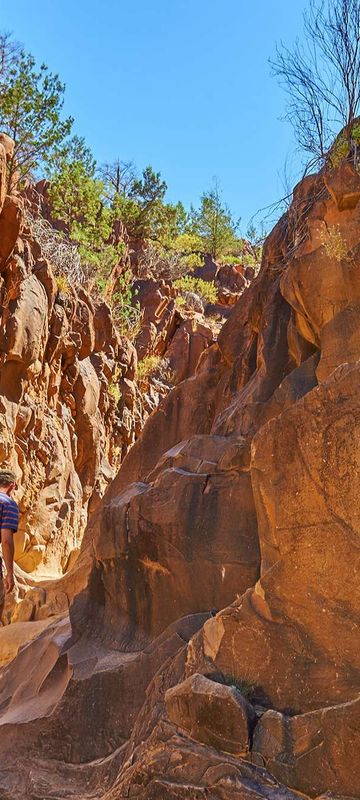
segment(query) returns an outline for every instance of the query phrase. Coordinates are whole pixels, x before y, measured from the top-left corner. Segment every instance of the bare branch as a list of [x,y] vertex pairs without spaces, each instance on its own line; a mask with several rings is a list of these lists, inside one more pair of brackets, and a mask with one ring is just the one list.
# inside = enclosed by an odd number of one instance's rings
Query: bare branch
[[288,96],[287,118],[293,126],[298,143],[303,150],[320,159],[324,159],[339,129],[344,127],[350,140],[352,125],[360,110],[360,0],[310,0],[309,10],[304,14],[304,42],[297,41],[291,50],[282,43],[277,47],[275,58],[270,61],[273,73],[278,77]]

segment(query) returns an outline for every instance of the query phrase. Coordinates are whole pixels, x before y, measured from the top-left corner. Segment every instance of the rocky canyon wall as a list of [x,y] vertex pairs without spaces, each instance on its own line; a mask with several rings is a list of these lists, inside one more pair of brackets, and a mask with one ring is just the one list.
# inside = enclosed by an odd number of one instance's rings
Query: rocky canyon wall
[[[345,160],[336,168],[306,178],[295,188],[292,205],[267,239],[260,274],[237,302],[219,336],[200,356],[195,374],[175,386],[149,420],[89,519],[78,561],[61,580],[43,585],[33,622],[17,623],[0,630],[0,644],[6,651],[0,681],[1,762],[0,796],[7,800],[71,797],[77,800],[138,798],[142,800],[293,800],[297,797],[360,798],[359,732],[360,728],[359,648],[360,598],[358,583],[359,537],[359,495],[360,223],[360,178],[355,164]],[[56,597],[64,591],[73,598],[69,614],[56,614]]]
[[[31,603],[17,607],[28,586],[38,585],[40,580],[65,574],[77,558],[87,521],[128,451],[139,435],[145,421],[173,385],[194,372],[199,355],[213,342],[213,333],[201,315],[177,312],[171,291],[164,282],[144,281],[140,287],[141,321],[138,337],[148,341],[145,354],[160,354],[168,363],[167,377],[148,378],[139,386],[137,371],[139,344],[120,335],[108,305],[93,291],[88,291],[72,280],[71,263],[74,251],[40,215],[43,206],[33,200],[42,196],[34,189],[6,195],[6,167],[14,146],[9,138],[0,135],[0,464],[14,470],[18,478],[19,490],[16,496],[21,512],[20,530],[15,537],[17,573],[17,593],[7,600],[3,621],[29,618],[33,613]],[[60,610],[68,605],[68,596],[64,594],[55,609]]]

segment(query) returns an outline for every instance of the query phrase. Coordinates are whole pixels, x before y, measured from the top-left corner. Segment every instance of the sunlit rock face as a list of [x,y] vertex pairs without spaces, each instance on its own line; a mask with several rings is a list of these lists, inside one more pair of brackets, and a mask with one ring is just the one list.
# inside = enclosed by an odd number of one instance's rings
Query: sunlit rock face
[[[145,800],[231,800],[360,797],[360,669],[358,635],[360,619],[359,566],[359,416],[360,304],[359,256],[360,234],[359,180],[351,162],[332,171],[308,177],[295,188],[292,206],[267,239],[261,271],[233,309],[217,340],[202,352],[194,374],[174,388],[150,418],[89,520],[77,562],[62,580],[42,587],[41,602],[30,592],[24,601],[36,604],[39,628],[26,640],[22,620],[0,631],[0,644],[5,651],[0,682],[1,756],[10,768],[0,774],[0,790],[7,799],[71,796],[77,799],[121,800],[131,796]],[[87,420],[98,403],[92,378],[89,393],[85,387],[91,356],[76,375]],[[13,353],[28,353],[34,346],[28,334],[21,350],[20,322],[9,336]],[[60,593],[72,598],[69,618],[61,612]],[[37,359],[42,366],[42,339],[36,343]],[[81,455],[78,475],[88,475]],[[32,298],[33,281],[26,288]]]
[[[1,210],[0,218],[1,312],[0,337],[0,418],[1,422],[0,461],[16,470],[20,487],[18,497],[21,513],[21,526],[16,538],[16,561],[23,573],[62,574],[79,550],[89,510],[102,494],[111,476],[115,473],[128,446],[135,440],[136,392],[134,397],[132,425],[127,426],[111,392],[115,379],[120,387],[134,380],[136,368],[136,352],[131,344],[117,334],[105,303],[94,302],[83,289],[76,290],[43,256],[41,246],[32,228],[26,200],[18,194],[6,195],[6,161],[11,155],[11,142],[0,143],[0,188]],[[12,612],[8,607],[5,622]]]
[[[58,239],[59,235],[41,215],[49,212],[45,181],[21,193],[14,189],[11,195],[7,195],[7,163],[13,152],[13,142],[0,133],[0,464],[10,466],[16,473],[20,489],[16,496],[21,512],[20,530],[15,537],[15,557],[17,568],[17,593],[7,600],[2,622],[37,620],[67,608],[74,588],[57,593],[57,600],[49,604],[45,590],[37,587],[38,581],[67,573],[77,559],[87,522],[128,451],[137,439],[146,420],[173,386],[194,373],[200,355],[215,342],[213,332],[200,315],[190,315],[177,313],[170,289],[162,282],[160,292],[156,282],[150,280],[142,299],[141,324],[138,336],[145,338],[149,329],[156,331],[153,339],[144,354],[160,354],[168,366],[166,375],[149,376],[144,384],[137,381],[138,354],[135,345],[119,333],[108,306],[89,287],[87,292],[75,279],[76,266],[72,265],[73,249]],[[23,598],[29,586],[33,587],[23,603]]]

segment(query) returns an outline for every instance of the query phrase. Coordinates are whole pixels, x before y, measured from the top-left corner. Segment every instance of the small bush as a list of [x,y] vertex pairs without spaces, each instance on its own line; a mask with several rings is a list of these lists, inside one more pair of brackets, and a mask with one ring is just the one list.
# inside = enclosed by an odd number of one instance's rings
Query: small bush
[[117,383],[113,382],[111,382],[108,386],[108,391],[109,395],[113,398],[117,406],[121,398],[121,392]]
[[119,365],[116,365],[112,378],[112,380],[108,385],[108,391],[109,395],[113,398],[117,406],[121,398],[121,393],[120,389],[118,385],[118,381],[121,374],[121,369]]
[[[329,157],[330,165],[335,168],[346,158],[349,156],[350,150],[349,139],[346,135],[346,131],[342,130],[335,140],[330,151]],[[360,145],[360,121],[356,120],[353,125],[351,132],[351,137],[358,146]]]
[[322,243],[329,258],[334,258],[338,261],[340,261],[346,257],[348,253],[348,248],[346,242],[345,242],[338,225],[332,225],[327,228],[327,232],[322,235]]
[[204,314],[204,299],[200,295],[193,292],[186,292],[183,296],[187,307],[197,313]]
[[55,275],[55,280],[57,287],[58,292],[59,292],[66,295],[69,294],[70,290],[69,284],[66,275],[62,274],[57,274],[59,275]]
[[138,362],[138,377],[139,381],[144,381],[152,373],[157,369],[158,369],[162,362],[162,357],[155,355],[148,355]]
[[143,316],[143,312],[137,307],[125,304],[121,304],[117,305],[116,302],[112,307],[112,315],[120,334],[133,342],[137,337],[141,331]]
[[226,685],[236,688],[245,698],[250,699],[254,694],[255,688],[253,684],[245,679],[238,679],[231,676],[227,675],[223,677]]
[[254,268],[255,268],[259,265],[260,265],[262,257],[262,247],[259,247],[257,255],[250,253],[245,254],[242,262],[244,266],[250,266]]
[[212,331],[214,338],[217,338],[218,335],[222,326],[227,319],[220,314],[211,314],[205,316],[206,322],[210,327]]
[[199,295],[206,303],[216,303],[218,298],[217,295],[217,291],[214,281],[207,282],[200,278],[197,278],[187,275],[173,282],[173,287],[181,294],[191,293]]
[[191,271],[192,271],[197,268],[203,266],[203,258],[199,255],[195,253],[191,253],[191,254],[184,256],[183,261],[184,265]]
[[181,295],[177,295],[175,299],[175,306],[177,309],[181,309],[182,308],[186,305],[186,301],[184,297]]
[[226,264],[233,265],[242,265],[244,262],[244,257],[239,255],[233,255],[229,254],[229,255],[224,256],[219,259],[219,263],[222,265]]
[[56,275],[66,277],[70,285],[83,285],[85,282],[85,274],[82,268],[79,254],[77,246],[63,233],[53,228],[51,224],[41,216],[33,216],[27,208],[24,212],[24,216],[26,223],[30,229],[34,240],[40,245],[41,251],[43,256],[50,261]]
[[151,378],[153,378],[170,385],[174,385],[174,373],[170,370],[168,359],[155,355],[147,355],[138,364],[138,373],[137,373],[139,384],[145,384]]

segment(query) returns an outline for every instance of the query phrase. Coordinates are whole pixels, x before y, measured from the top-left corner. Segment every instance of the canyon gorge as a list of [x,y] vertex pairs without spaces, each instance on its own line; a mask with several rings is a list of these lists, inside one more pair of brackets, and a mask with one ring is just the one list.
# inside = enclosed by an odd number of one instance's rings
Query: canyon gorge
[[[0,461],[17,471],[21,526],[16,536],[16,590],[6,601],[0,633],[0,799],[5,800],[243,800],[313,798],[360,798],[360,588],[357,582],[360,559],[360,405],[360,174],[353,158],[345,158],[303,178],[293,191],[291,203],[266,239],[259,272],[244,266],[219,266],[209,258],[202,274],[218,286],[218,305],[207,312],[190,302],[177,307],[171,280],[138,279],[136,296],[142,323],[132,341],[120,332],[107,303],[82,285],[61,286],[56,265],[48,255],[37,222],[44,209],[29,190],[6,193],[6,166],[13,148],[10,138],[0,135],[0,426]],[[144,378],[139,371],[140,361],[156,355],[158,368]]]

